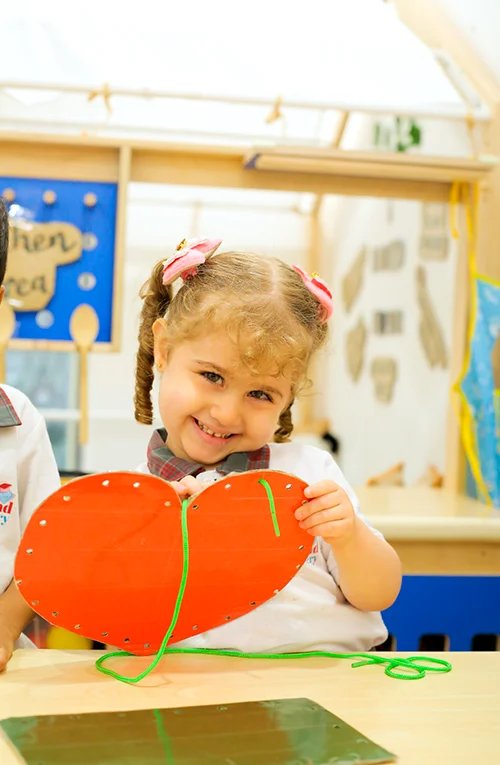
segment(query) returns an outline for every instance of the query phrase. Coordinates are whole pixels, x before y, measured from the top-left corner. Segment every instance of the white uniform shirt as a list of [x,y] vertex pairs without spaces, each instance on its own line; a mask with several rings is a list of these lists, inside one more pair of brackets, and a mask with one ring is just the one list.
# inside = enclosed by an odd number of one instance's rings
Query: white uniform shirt
[[[4,592],[13,578],[15,556],[23,533],[34,511],[46,498],[60,487],[60,480],[57,466],[49,439],[44,419],[23,393],[10,386],[2,385],[0,391],[0,593]],[[33,643],[22,635],[16,647],[24,647]]]
[[[176,647],[193,647],[217,649],[229,649],[247,652],[281,653],[307,651],[364,652],[383,642],[388,634],[379,612],[362,612],[347,602],[338,584],[336,560],[330,547],[322,538],[318,537],[313,540],[310,554],[305,564],[284,589],[274,597],[251,612],[231,622],[177,643]],[[329,478],[344,488],[352,502],[356,513],[366,522],[360,512],[357,497],[330,454],[315,447],[294,442],[282,444],[270,444],[271,453],[269,468],[293,474],[310,484]],[[223,477],[214,470],[201,473],[197,478],[200,482],[211,483]],[[149,472],[146,462],[136,469],[145,473]]]

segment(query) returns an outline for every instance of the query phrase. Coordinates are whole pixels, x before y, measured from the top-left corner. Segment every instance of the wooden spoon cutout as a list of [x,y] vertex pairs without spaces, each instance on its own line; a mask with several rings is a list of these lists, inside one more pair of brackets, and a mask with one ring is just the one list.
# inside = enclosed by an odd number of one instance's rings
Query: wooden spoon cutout
[[70,321],[70,332],[80,356],[80,427],[79,440],[80,444],[85,444],[88,440],[88,368],[87,361],[88,353],[91,349],[96,339],[99,332],[99,319],[94,309],[89,304],[80,304],[73,312]]

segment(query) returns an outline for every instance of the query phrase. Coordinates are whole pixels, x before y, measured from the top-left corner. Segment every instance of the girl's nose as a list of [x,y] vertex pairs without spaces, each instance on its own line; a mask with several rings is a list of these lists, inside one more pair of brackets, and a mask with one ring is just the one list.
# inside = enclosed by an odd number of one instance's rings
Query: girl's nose
[[222,396],[217,402],[212,405],[211,412],[211,417],[223,427],[227,429],[233,430],[240,425],[241,417],[238,403],[233,396]]

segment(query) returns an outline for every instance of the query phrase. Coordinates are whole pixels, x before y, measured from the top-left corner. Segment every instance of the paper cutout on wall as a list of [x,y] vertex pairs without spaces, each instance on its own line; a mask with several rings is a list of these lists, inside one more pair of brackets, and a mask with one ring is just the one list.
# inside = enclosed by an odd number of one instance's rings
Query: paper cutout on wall
[[373,359],[371,367],[371,374],[374,384],[375,397],[382,403],[388,403],[393,399],[394,388],[397,377],[397,363],[394,358],[382,357]]
[[439,488],[443,487],[444,477],[435,465],[429,465],[423,474],[417,479],[413,485],[417,486],[433,488]]
[[366,485],[369,486],[404,486],[404,472],[405,464],[404,462],[400,462],[387,470],[379,474],[368,479]]
[[56,281],[56,268],[79,260],[82,253],[82,232],[69,223],[39,223],[21,222],[14,219],[10,227],[10,240],[6,275],[4,280],[6,297],[15,307],[16,312],[39,311],[47,306],[54,294]]
[[422,203],[422,226],[419,251],[421,258],[425,260],[443,260],[447,258],[449,247],[448,216],[448,209],[447,205],[436,203]]
[[426,273],[424,267],[419,266],[416,273],[417,291],[417,299],[421,314],[420,322],[419,326],[420,338],[427,360],[431,368],[438,366],[444,369],[447,365],[447,354],[443,334],[435,311],[431,301],[426,279]]
[[402,268],[404,264],[405,254],[405,243],[401,240],[395,240],[384,247],[376,248],[374,252],[373,267],[374,271],[381,271],[390,270],[388,271],[398,270]]
[[[99,318],[99,332],[97,343],[110,343],[113,338],[112,319],[116,303],[121,299],[120,290],[115,288],[115,235],[117,204],[117,183],[0,177],[0,189],[12,189],[14,196],[8,207],[11,227],[11,237],[6,284],[8,299],[17,315],[13,340],[42,341],[44,348],[61,341],[72,343],[69,326],[71,316],[75,308],[82,303],[90,304]],[[94,194],[96,201],[95,207],[87,207],[83,201],[88,194]]]
[[401,311],[391,311],[387,312],[379,311],[374,314],[374,333],[380,335],[401,334],[403,330],[403,315]]
[[342,296],[346,312],[349,312],[354,304],[361,291],[363,283],[364,273],[366,258],[366,249],[363,248],[351,266],[348,272],[342,281]]
[[346,351],[348,372],[355,383],[359,378],[363,368],[366,339],[367,334],[364,320],[360,318],[356,326],[346,334]]

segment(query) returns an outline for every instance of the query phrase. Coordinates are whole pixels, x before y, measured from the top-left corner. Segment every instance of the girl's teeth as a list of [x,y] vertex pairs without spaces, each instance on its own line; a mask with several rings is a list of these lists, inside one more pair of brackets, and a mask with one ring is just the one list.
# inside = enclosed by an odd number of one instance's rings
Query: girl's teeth
[[230,437],[230,434],[226,435],[214,432],[209,429],[200,422],[198,420],[198,424],[200,428],[201,429],[210,435],[219,438],[226,438],[226,439]]

